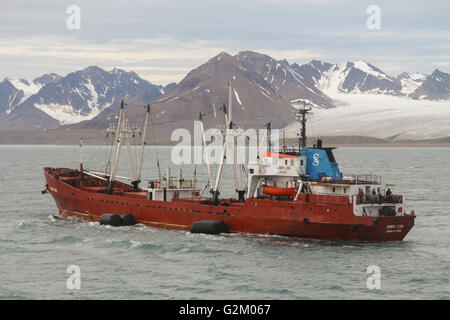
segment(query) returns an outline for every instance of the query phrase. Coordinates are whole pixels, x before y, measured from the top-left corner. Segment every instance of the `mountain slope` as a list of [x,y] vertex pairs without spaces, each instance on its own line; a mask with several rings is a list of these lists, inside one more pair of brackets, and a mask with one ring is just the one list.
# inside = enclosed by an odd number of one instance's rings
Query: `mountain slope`
[[287,102],[254,70],[246,66],[238,59],[226,53],[221,53],[192,71],[168,93],[162,96],[153,103],[153,118],[156,124],[160,124],[180,121],[197,119],[200,112],[207,115],[204,120],[208,125],[224,123],[224,116],[221,110],[222,104],[228,104],[228,97],[227,82],[231,81],[233,89],[233,117],[239,125],[246,127],[260,127],[271,120],[274,126],[283,126],[289,122],[295,109]]
[[13,85],[9,79],[4,79],[0,84],[0,118],[7,116],[20,102],[24,96],[24,92],[18,89]]
[[423,82],[410,96],[415,99],[437,100],[450,99],[450,74],[435,69],[433,73],[426,78]]
[[278,94],[293,105],[299,105],[304,99],[319,107],[328,108],[335,107],[334,101],[314,86],[312,82],[307,81],[298,73],[294,70],[286,60],[282,61],[278,61],[266,55],[250,51],[242,51],[235,57],[245,65],[245,66],[254,70],[263,77],[265,81],[273,87]]
[[[151,108],[153,131],[157,140],[153,143],[170,140],[172,132],[176,129],[183,128],[192,132],[194,121],[199,119],[199,113],[204,114],[204,121],[206,129],[224,124],[224,114],[221,107],[226,104],[228,109],[228,91],[227,84],[230,80],[232,84],[233,114],[234,122],[243,128],[262,128],[267,122],[271,121],[274,128],[285,126],[291,121],[295,108],[281,97],[258,73],[242,64],[237,58],[225,53],[220,53],[202,65],[189,72],[184,79],[177,84],[169,91],[154,101]],[[143,107],[132,107],[138,105],[145,106],[141,98],[136,97],[128,100],[127,117],[131,122],[143,123],[145,112]],[[70,127],[87,129],[92,128],[105,128],[116,116],[111,114],[105,117],[97,117],[89,121],[85,121]]]

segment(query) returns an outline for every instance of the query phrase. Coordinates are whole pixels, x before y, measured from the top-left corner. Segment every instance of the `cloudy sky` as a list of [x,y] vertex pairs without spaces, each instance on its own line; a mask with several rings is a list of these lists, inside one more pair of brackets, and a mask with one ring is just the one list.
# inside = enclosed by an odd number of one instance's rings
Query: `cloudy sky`
[[[389,74],[396,75],[404,71],[430,73],[436,68],[450,73],[450,1],[412,1],[316,0],[312,1],[292,0],[197,0],[138,0],[118,1],[82,0],[44,0],[40,1],[16,0],[2,4],[0,15],[0,78],[9,77],[32,79],[45,73],[54,72],[62,75],[94,64],[109,70],[116,67],[135,71],[144,78],[158,84],[166,84],[172,81],[180,81],[186,73],[222,51],[233,54],[245,50],[253,50],[292,62],[303,63],[316,59],[333,63],[356,60],[368,61]],[[367,25],[368,18],[373,24],[373,11],[366,13],[369,5],[376,5],[380,10],[380,29],[369,29]],[[80,8],[80,29],[67,28],[67,20],[74,26],[73,11],[66,13],[71,4]]]

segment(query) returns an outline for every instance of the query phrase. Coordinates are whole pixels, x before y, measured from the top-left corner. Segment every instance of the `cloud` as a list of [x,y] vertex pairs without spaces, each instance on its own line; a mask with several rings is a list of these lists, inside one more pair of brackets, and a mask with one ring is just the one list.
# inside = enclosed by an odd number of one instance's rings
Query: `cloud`
[[323,57],[324,57],[324,54],[311,50],[285,50],[263,49],[256,49],[254,51],[266,54],[278,60],[287,59],[285,60],[293,61],[291,62],[296,61],[315,58],[316,59]]
[[104,68],[115,67],[134,70],[150,81],[157,83],[179,81],[186,73],[222,51],[233,54],[245,50],[252,50],[270,55],[276,59],[286,59],[290,62],[303,63],[313,59],[331,62],[354,60],[365,60],[390,72],[408,71],[412,68],[425,73],[434,65],[448,68],[448,58],[436,56],[447,54],[449,47],[450,33],[445,15],[439,15],[450,7],[446,3],[435,4],[413,1],[407,6],[383,0],[376,4],[381,7],[382,21],[381,30],[366,30],[367,3],[351,0],[337,2],[330,0],[309,1],[305,0],[248,0],[214,1],[202,0],[191,2],[186,1],[140,0],[130,2],[123,0],[109,2],[101,1],[79,0],[75,3],[81,7],[81,30],[71,31],[66,28],[66,8],[71,2],[52,0],[35,1],[29,0],[19,0],[15,2],[5,2],[0,13],[0,77],[23,77],[28,79],[49,72],[70,72],[95,64]]
[[150,60],[195,60],[208,58],[215,54],[226,50],[226,48],[211,45],[205,41],[197,41],[188,43],[184,43],[173,39],[113,39],[105,43],[94,43],[80,41],[76,40],[71,42],[63,37],[49,36],[51,37],[39,37],[11,39],[0,39],[0,55],[19,56],[23,56],[36,58],[43,57],[49,57],[63,59],[82,59],[92,61],[98,60],[122,62],[144,62]]
[[[0,59],[4,61],[16,61],[13,63],[30,63],[48,65],[48,60],[53,59],[57,64],[66,65],[73,65],[73,70],[91,65],[98,65],[104,67],[117,67],[137,71],[145,78],[156,83],[164,83],[181,80],[187,72],[222,51],[227,51],[227,48],[219,46],[214,43],[206,41],[192,41],[188,43],[168,38],[144,39],[113,39],[103,43],[88,42],[74,38],[68,39],[61,36],[48,35],[46,36],[9,39],[0,38]],[[49,70],[42,70],[43,74]]]
[[435,66],[442,67],[450,67],[450,61],[441,61],[443,62],[438,62],[434,63]]

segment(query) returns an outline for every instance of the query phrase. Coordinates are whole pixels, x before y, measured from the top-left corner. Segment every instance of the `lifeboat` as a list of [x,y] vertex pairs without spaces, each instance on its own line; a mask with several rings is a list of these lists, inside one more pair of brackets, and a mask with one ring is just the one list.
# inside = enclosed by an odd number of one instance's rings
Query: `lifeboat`
[[269,186],[262,186],[263,194],[265,195],[280,196],[284,196],[295,197],[297,193],[298,188],[296,187],[286,187],[288,188]]

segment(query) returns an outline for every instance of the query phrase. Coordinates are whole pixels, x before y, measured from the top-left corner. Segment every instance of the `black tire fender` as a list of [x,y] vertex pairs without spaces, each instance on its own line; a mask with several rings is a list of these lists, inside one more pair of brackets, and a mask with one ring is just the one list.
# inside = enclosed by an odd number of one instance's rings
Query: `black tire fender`
[[121,224],[124,226],[131,226],[136,224],[137,223],[133,215],[129,214],[124,214],[119,216],[121,217],[123,223]]
[[191,225],[190,232],[193,233],[216,234],[224,233],[228,233],[229,231],[227,225],[221,220],[202,220],[200,221],[195,222]]
[[100,225],[109,225],[117,227],[123,225],[123,221],[120,215],[116,214],[102,214],[99,221]]

